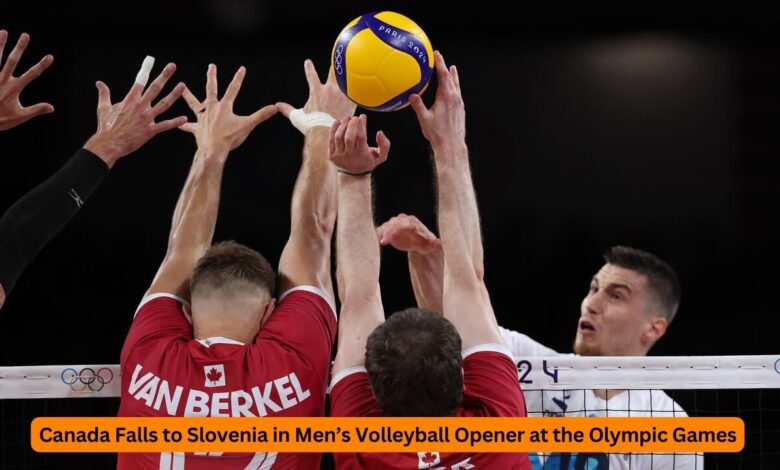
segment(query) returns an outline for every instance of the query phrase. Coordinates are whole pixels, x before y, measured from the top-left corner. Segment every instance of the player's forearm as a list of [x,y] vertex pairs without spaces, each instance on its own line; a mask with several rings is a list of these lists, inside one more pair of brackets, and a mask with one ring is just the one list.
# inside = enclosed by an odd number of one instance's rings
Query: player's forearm
[[481,282],[483,274],[483,253],[478,209],[468,161],[468,151],[464,143],[461,144],[434,148],[438,186],[439,224],[445,260],[445,277],[470,281],[477,280]]
[[338,290],[343,293],[342,305],[354,300],[360,301],[379,296],[378,284],[380,265],[380,250],[373,223],[371,185],[370,176],[357,177],[345,175],[339,175],[337,243],[337,263],[340,281],[344,284]]
[[292,198],[291,209],[291,236],[305,237],[309,246],[320,244],[329,249],[335,222],[337,209],[336,188],[336,171],[327,159],[328,133],[328,128],[320,127],[312,130],[306,137],[303,152],[303,162],[296,183]]
[[435,311],[440,313],[443,311],[442,300],[444,276],[444,259],[442,250],[439,249],[425,253],[413,252],[408,253],[409,270],[415,297],[418,307]]
[[337,241],[337,263],[340,295],[342,306],[339,322],[338,351],[334,364],[334,372],[364,363],[366,340],[375,327],[385,321],[378,282],[379,277],[380,253],[373,222],[371,188],[370,176],[356,177],[339,174]]
[[[170,250],[173,245],[173,238],[181,221],[184,202],[190,199],[193,186],[192,181],[195,171],[189,171],[182,190],[177,201],[172,218],[171,226],[168,239],[168,250]],[[194,166],[198,158],[197,152],[193,159],[192,165]]]
[[180,213],[179,219],[172,228],[169,244],[167,257],[191,264],[193,268],[204,252],[210,247],[215,227],[218,211],[221,182],[225,161],[227,154],[208,154],[199,150],[196,154],[191,170],[177,206]]
[[108,172],[108,167],[99,157],[82,148],[54,175],[21,198],[0,219],[0,283],[4,287],[6,294],[10,293],[22,271],[51,239],[56,236],[88,200]]

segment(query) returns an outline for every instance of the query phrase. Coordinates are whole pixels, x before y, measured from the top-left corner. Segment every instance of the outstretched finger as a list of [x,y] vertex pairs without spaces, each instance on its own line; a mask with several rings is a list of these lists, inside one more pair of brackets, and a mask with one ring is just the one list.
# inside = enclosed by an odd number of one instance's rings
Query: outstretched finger
[[129,91],[126,97],[134,97],[141,98],[144,89],[148,83],[149,77],[155,61],[154,57],[150,56],[146,56],[143,61],[140,69],[136,76],[135,82]]
[[217,70],[216,65],[210,63],[207,70],[206,100],[206,102],[213,101],[218,101],[218,93]]
[[98,110],[103,111],[111,106],[111,99],[110,90],[106,84],[101,81],[97,81],[96,86],[98,90]]
[[338,85],[337,80],[333,66],[331,65],[329,69],[328,75],[327,79],[325,83],[326,86],[333,86],[337,87]]
[[277,113],[278,109],[276,105],[272,104],[273,105],[268,105],[262,108],[251,115],[250,118],[255,126],[256,126],[268,119]]
[[461,91],[459,77],[458,71],[456,66],[452,65],[450,68],[450,74],[457,90],[459,92]]
[[165,66],[163,70],[143,94],[142,101],[151,104],[157,97],[176,69],[176,65],[174,63],[170,63]]
[[310,92],[311,93],[319,89],[322,85],[316,70],[313,63],[310,59],[306,59],[304,63],[304,69]]
[[29,36],[27,33],[23,33],[19,38],[13,50],[9,55],[6,63],[0,72],[0,77],[5,78],[11,77],[21,57],[29,42]]
[[23,88],[36,78],[41,75],[41,73],[53,63],[53,56],[49,54],[44,57],[35,65],[28,70],[21,76],[19,78],[19,83],[22,89]]
[[450,75],[446,64],[443,57],[439,51],[435,51],[435,67],[437,75],[438,83],[439,88],[446,90],[454,88],[454,84]]
[[154,105],[152,109],[152,113],[155,117],[163,113],[169,109],[173,104],[182,94],[185,89],[184,83],[178,83],[170,93]]
[[235,100],[239,92],[246,74],[246,68],[242,65],[236,72],[231,82],[228,86],[225,93],[223,99],[229,103],[233,103]]
[[5,30],[0,30],[0,65],[2,65],[2,61],[5,45],[7,41],[8,36],[8,32]]
[[182,95],[188,105],[192,111],[196,114],[204,110],[204,105],[195,97],[189,89],[185,85]]
[[195,123],[186,122],[178,127],[181,130],[189,133],[193,133],[194,134],[196,127]]
[[34,105],[22,108],[22,114],[26,120],[30,119],[39,115],[53,113],[54,109],[53,105],[46,103],[39,103]]
[[158,123],[153,124],[152,130],[154,135],[171,130],[171,129],[178,128],[182,126],[187,123],[187,116],[181,116],[176,118],[168,120],[162,121]]
[[285,117],[289,118],[291,113],[295,108],[291,105],[289,103],[283,102],[277,102],[276,105],[278,109]]

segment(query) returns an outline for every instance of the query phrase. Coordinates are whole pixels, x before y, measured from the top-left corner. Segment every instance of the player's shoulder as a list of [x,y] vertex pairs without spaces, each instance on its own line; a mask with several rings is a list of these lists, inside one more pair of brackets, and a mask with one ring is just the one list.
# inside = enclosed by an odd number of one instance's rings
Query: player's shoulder
[[145,310],[154,310],[170,308],[178,310],[183,310],[184,306],[188,306],[189,304],[186,300],[172,293],[159,292],[145,295],[134,312],[137,317],[139,313]]
[[464,367],[468,364],[479,364],[487,361],[494,362],[492,361],[504,362],[508,361],[514,368],[514,358],[511,350],[506,345],[497,343],[485,343],[474,346],[462,351],[462,357],[464,361]]
[[333,374],[328,387],[328,393],[331,394],[345,388],[352,386],[370,385],[368,376],[368,372],[365,366],[355,366],[342,369]]
[[334,301],[329,294],[319,287],[308,285],[300,285],[288,289],[280,295],[277,309],[289,307],[301,307],[307,302],[320,306],[326,306],[329,311],[333,314],[333,318],[336,319],[336,306]]

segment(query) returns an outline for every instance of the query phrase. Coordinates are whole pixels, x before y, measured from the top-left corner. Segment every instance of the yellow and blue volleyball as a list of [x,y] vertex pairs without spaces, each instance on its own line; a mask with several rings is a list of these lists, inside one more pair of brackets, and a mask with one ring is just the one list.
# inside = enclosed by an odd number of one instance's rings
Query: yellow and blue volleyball
[[332,59],[333,70],[340,88],[348,98],[363,108],[376,111],[393,111],[407,106],[409,94],[424,92],[433,74],[434,62],[432,45],[424,32],[414,21],[396,12],[384,11],[365,14],[352,21],[342,30],[333,48]]

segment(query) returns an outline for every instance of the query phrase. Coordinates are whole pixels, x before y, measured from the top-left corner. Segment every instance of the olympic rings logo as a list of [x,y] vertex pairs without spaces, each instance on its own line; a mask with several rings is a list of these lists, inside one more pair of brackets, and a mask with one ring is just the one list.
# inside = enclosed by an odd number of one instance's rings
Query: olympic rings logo
[[344,72],[343,65],[343,57],[344,47],[342,44],[338,44],[335,50],[334,58],[335,68],[337,75],[342,75]]
[[95,370],[87,367],[78,372],[72,368],[64,369],[61,374],[61,379],[65,385],[69,385],[72,391],[77,392],[83,392],[88,391],[99,392],[109,383],[113,380],[114,376],[113,372],[108,368],[104,367],[95,372]]
[[774,364],[774,369],[779,375],[780,373],[780,359],[777,359],[775,363]]

